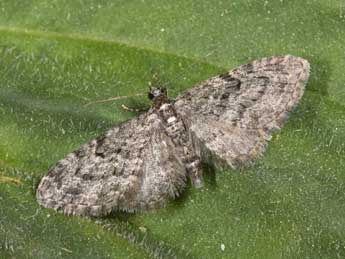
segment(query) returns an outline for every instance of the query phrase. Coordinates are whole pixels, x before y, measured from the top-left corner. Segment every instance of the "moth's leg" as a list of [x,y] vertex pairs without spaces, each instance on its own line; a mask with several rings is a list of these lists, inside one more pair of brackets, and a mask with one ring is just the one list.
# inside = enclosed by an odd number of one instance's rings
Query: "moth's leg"
[[120,106],[125,110],[133,112],[139,112],[148,111],[145,109],[137,109],[131,108],[123,104]]
[[186,167],[188,175],[191,180],[192,186],[196,188],[200,188],[203,186],[202,171],[201,173],[200,160],[197,158],[187,164]]

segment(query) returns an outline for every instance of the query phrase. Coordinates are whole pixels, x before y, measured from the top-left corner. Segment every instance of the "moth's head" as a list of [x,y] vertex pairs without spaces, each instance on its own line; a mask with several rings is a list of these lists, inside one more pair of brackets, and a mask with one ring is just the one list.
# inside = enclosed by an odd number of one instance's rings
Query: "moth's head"
[[150,85],[148,96],[149,99],[152,100],[156,99],[158,97],[167,97],[167,89],[164,87],[151,87]]

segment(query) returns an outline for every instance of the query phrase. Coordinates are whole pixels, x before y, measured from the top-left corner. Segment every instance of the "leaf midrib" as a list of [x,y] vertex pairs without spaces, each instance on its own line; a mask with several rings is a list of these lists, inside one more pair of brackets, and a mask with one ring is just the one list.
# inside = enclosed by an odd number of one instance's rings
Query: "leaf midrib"
[[0,26],[0,35],[2,31],[3,32],[20,34],[29,36],[37,38],[41,37],[49,39],[65,39],[96,43],[103,44],[115,45],[133,49],[146,52],[150,52],[154,54],[162,54],[172,56],[178,59],[186,59],[192,62],[201,63],[216,66],[222,69],[228,69],[225,67],[223,67],[216,63],[208,61],[207,62],[203,59],[201,60],[200,58],[181,55],[177,55],[176,53],[163,50],[150,48],[137,45],[131,43],[120,38],[112,39],[100,37],[89,37],[82,34],[74,33],[63,33],[48,31],[33,30],[28,28],[11,27],[5,26]]

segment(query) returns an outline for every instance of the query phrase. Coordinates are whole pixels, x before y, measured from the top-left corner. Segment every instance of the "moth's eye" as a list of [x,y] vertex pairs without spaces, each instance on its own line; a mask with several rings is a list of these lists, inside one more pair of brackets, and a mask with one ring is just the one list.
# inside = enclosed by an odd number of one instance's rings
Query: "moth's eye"
[[154,96],[151,92],[149,94],[148,92],[148,97],[151,101],[154,97]]

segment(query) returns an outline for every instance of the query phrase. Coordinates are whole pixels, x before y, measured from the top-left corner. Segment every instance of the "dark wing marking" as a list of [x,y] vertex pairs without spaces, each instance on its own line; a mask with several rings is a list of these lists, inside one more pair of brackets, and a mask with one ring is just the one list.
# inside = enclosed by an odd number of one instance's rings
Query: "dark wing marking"
[[309,63],[301,58],[288,55],[261,59],[239,67],[225,74],[211,78],[194,87],[176,98],[175,107],[178,114],[182,116],[189,128],[197,154],[206,159],[211,158],[218,166],[222,167],[224,163],[234,168],[245,164],[261,154],[264,150],[266,142],[270,137],[273,130],[281,128],[289,113],[296,105],[304,93],[304,87],[309,75]]
[[105,215],[114,210],[136,211],[160,207],[164,205],[168,198],[172,198],[178,195],[184,187],[186,175],[185,166],[176,154],[174,145],[165,132],[162,122],[157,114],[149,112],[111,129],[102,136],[84,145],[57,163],[42,180],[37,191],[37,200],[42,206],[62,210],[65,214],[99,216]]

